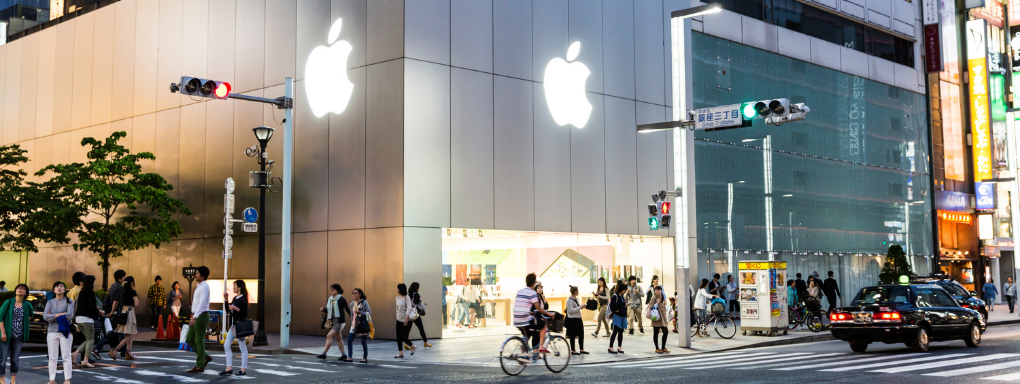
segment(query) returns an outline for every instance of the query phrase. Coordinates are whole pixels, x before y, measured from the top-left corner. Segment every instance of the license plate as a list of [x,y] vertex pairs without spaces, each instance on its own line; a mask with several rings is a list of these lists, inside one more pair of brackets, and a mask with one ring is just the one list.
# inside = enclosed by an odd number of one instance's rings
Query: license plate
[[865,312],[861,313],[855,313],[853,314],[855,323],[871,323],[872,321],[872,313],[868,312]]

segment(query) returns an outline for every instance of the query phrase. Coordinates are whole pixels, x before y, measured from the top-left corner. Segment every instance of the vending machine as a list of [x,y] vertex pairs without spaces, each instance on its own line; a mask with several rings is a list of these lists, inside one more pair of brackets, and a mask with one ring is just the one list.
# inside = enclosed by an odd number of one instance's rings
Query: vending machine
[[740,261],[739,265],[738,282],[741,327],[743,334],[765,334],[770,336],[787,333],[788,328],[788,309],[786,305],[786,284],[787,274],[785,261]]

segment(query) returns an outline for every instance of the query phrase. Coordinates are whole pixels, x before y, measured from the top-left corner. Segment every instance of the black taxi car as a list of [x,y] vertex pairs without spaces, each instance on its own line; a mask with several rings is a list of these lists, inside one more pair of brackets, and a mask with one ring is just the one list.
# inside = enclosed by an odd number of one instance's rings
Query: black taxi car
[[964,340],[969,347],[978,347],[987,324],[980,313],[972,309],[962,307],[951,295],[938,285],[930,284],[910,284],[906,285],[881,285],[862,288],[849,306],[835,309],[830,314],[830,328],[834,338],[849,342],[851,349],[856,352],[864,352],[871,342],[882,342],[887,344],[902,343],[918,351],[927,351],[931,341]]
[[988,318],[988,310],[987,305],[984,300],[979,299],[976,294],[969,291],[961,284],[947,277],[939,278],[918,278],[912,282],[920,284],[934,284],[939,286],[946,290],[962,307],[973,309],[982,314],[986,322]]

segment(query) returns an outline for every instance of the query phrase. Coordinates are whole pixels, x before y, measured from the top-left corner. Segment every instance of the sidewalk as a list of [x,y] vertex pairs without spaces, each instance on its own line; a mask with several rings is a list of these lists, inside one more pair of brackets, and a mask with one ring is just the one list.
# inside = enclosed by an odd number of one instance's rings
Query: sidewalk
[[[711,330],[708,338],[693,337],[691,348],[678,348],[678,334],[670,333],[666,345],[673,352],[669,355],[655,354],[652,338],[652,330],[649,326],[642,335],[637,329],[634,335],[624,334],[624,349],[627,355],[607,354],[608,337],[591,337],[595,326],[586,326],[585,337],[585,348],[590,355],[571,356],[572,364],[589,364],[723,351],[779,345],[795,344],[833,340],[831,333],[826,330],[816,333],[800,328],[787,334],[772,337],[762,336],[742,335],[740,331],[731,339],[723,339]],[[420,340],[413,341],[418,348],[415,355],[410,357],[410,351],[404,351],[405,359],[416,363],[469,365],[476,366],[497,366],[496,357],[503,342],[511,332],[486,335],[430,340],[434,348],[424,349]],[[268,334],[269,345],[262,347],[250,347],[249,352],[259,354],[300,354],[317,355],[322,352],[325,340],[324,336],[291,335],[289,349],[279,349],[279,334]],[[397,353],[395,340],[370,340],[368,342],[370,359],[391,360]],[[1000,326],[1010,324],[1020,324],[1020,313],[1010,314],[1005,306],[998,306],[996,311],[990,312],[988,326]],[[135,344],[176,348],[178,343],[148,341],[155,336],[155,332],[140,329]],[[360,342],[356,338],[353,358],[360,358],[362,352]],[[340,354],[335,344],[327,355],[332,359],[339,358]],[[222,348],[218,343],[210,342],[207,347],[218,351]]]

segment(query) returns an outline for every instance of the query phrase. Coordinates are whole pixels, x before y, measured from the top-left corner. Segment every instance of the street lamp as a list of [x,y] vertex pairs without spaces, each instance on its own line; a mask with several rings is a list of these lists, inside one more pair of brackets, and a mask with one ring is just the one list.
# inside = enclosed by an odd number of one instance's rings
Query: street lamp
[[261,325],[258,329],[253,342],[254,346],[264,346],[268,344],[265,328],[266,321],[265,314],[266,299],[265,290],[266,285],[265,256],[265,243],[266,193],[269,183],[268,173],[266,168],[269,161],[266,148],[275,130],[270,127],[261,126],[252,129],[259,144],[258,158],[257,160],[260,167],[259,177],[255,187],[259,188],[260,198],[259,204],[258,227],[259,246],[258,251],[258,296],[260,300],[258,304],[256,317]]

